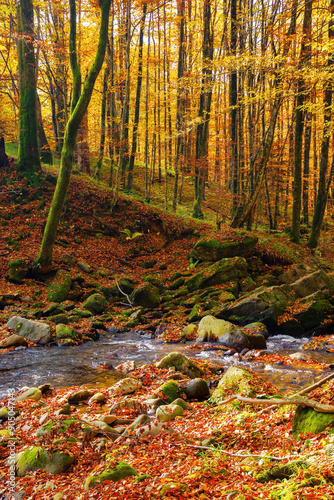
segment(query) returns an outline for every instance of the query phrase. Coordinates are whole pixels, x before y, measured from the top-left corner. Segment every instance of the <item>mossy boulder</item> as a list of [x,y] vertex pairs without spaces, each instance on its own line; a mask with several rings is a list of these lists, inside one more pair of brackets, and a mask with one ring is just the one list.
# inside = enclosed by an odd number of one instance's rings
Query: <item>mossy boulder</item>
[[70,344],[72,344],[82,339],[82,334],[79,332],[77,332],[66,325],[61,323],[56,325],[56,332],[55,336],[57,341],[65,341]]
[[24,337],[14,334],[13,334],[2,341],[1,340],[0,347],[1,348],[5,348],[22,346],[26,346],[28,345],[27,341]]
[[219,241],[215,239],[203,239],[197,242],[191,252],[190,256],[193,260],[197,260],[211,262],[215,262],[225,258],[230,258],[238,256],[241,257],[249,257],[258,241],[257,237],[252,235],[248,235],[240,233],[236,235],[237,240],[223,241]]
[[89,489],[94,487],[99,484],[105,481],[111,481],[116,482],[120,480],[124,479],[130,476],[137,476],[137,473],[135,469],[125,462],[122,461],[117,464],[115,468],[111,468],[104,471],[98,475],[89,475],[85,482],[84,491],[89,491]]
[[173,498],[177,498],[179,493],[183,496],[184,492],[189,492],[191,491],[188,485],[186,484],[174,481],[169,481],[162,486],[160,490],[160,498],[164,498],[172,494]]
[[12,316],[8,321],[6,325],[9,328],[14,329],[15,333],[38,344],[48,344],[51,340],[51,328],[48,324],[41,322],[26,319],[19,316]]
[[47,288],[47,296],[49,301],[59,303],[65,301],[67,298],[71,288],[72,282],[71,274],[68,271],[60,269],[58,270],[54,279],[49,284]]
[[265,324],[268,330],[277,328],[277,320],[285,311],[288,306],[293,303],[293,298],[291,294],[291,289],[289,285],[282,285],[265,288],[259,291],[255,291],[243,298],[231,304],[224,305],[220,312],[216,316],[223,319],[234,322],[241,325],[246,325],[252,322],[261,322]]
[[292,420],[292,430],[294,438],[298,438],[300,434],[304,434],[308,433],[317,434],[321,432],[330,427],[334,428],[334,414],[316,412],[313,408],[306,407],[299,405],[296,410],[294,416]]
[[162,405],[157,408],[156,413],[156,417],[159,422],[167,422],[175,420],[178,416],[182,416],[184,412],[184,410],[182,406],[175,404],[172,403],[168,405]]
[[107,307],[107,301],[104,295],[103,295],[99,293],[94,293],[87,298],[82,305],[82,307],[90,312],[94,315],[103,313]]
[[16,260],[8,263],[9,270],[6,276],[7,280],[13,283],[22,284],[27,276],[29,271],[29,268],[28,264],[21,260]]
[[[258,388],[262,385],[259,383],[260,377],[254,373],[244,368],[231,366],[220,380],[217,387],[212,394],[209,400],[209,403],[218,404],[226,398],[226,394],[231,392],[242,395],[246,397],[254,397],[258,392]],[[252,381],[256,380],[256,384]]]
[[200,304],[195,304],[192,308],[189,314],[188,319],[188,320],[190,323],[195,322],[201,319],[205,313],[204,314],[203,306]]
[[174,367],[174,369],[183,373],[191,378],[201,377],[204,373],[200,366],[195,363],[179,352],[173,351],[160,360],[156,365],[159,368],[170,368]]
[[232,258],[226,258],[219,261],[212,265],[208,266],[200,272],[187,279],[185,284],[190,292],[201,289],[225,283],[231,283],[238,284],[241,279],[247,276],[247,263],[245,259],[241,257],[236,257]]
[[211,315],[208,315],[203,317],[199,323],[198,328],[198,332],[197,341],[203,342],[208,341],[218,341],[225,336],[231,332],[235,329],[235,325],[227,321],[220,319],[218,319]]
[[328,290],[330,295],[334,295],[334,281],[333,276],[327,275],[324,271],[320,270],[307,275],[302,277],[293,283],[291,284],[291,288],[295,293],[296,297],[302,298],[310,295],[320,290],[321,291]]
[[301,302],[304,306],[304,310],[303,310],[293,315],[298,322],[304,331],[306,332],[320,325],[325,319],[332,318],[334,313],[334,308],[330,301],[326,299],[323,293],[319,291],[301,300]]
[[178,398],[186,399],[185,389],[177,382],[173,380],[169,380],[162,385],[161,385],[157,391],[157,393],[161,398],[169,403],[171,403]]
[[42,397],[42,393],[38,388],[34,387],[35,388],[30,388],[26,390],[22,393],[18,395],[15,399],[15,401],[22,401],[27,399],[31,399],[37,401],[39,401]]
[[74,461],[75,458],[61,451],[57,451],[51,452],[40,447],[32,447],[22,453],[18,459],[16,466],[16,474],[18,477],[22,477],[28,472],[43,469],[48,473],[53,474],[59,474],[67,471]]
[[290,478],[299,474],[300,470],[304,470],[308,468],[307,462],[300,460],[296,460],[285,464],[280,464],[273,466],[266,470],[260,473],[255,476],[256,480],[262,483],[268,482],[272,480],[282,480]]
[[135,289],[132,293],[130,297],[132,304],[136,306],[140,306],[146,309],[151,309],[157,307],[159,303],[159,289],[155,286],[150,283],[145,282],[142,286]]

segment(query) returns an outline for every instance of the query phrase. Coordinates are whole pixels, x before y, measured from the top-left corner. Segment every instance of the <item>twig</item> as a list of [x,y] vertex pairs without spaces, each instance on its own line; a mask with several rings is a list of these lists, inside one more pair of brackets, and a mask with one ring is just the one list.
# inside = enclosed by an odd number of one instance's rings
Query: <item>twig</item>
[[199,449],[203,449],[215,452],[217,452],[226,454],[230,456],[242,458],[263,458],[275,460],[284,460],[292,457],[295,455],[288,455],[283,457],[279,457],[267,455],[249,454],[242,454],[232,453],[225,450],[212,447],[210,447],[199,445],[193,445],[184,443],[180,444],[176,443],[173,443],[174,446],[185,446],[194,448]]
[[118,289],[121,294],[126,297],[132,309],[134,308],[132,303],[129,297],[126,293],[122,291],[118,283],[116,278],[115,277],[115,282]]

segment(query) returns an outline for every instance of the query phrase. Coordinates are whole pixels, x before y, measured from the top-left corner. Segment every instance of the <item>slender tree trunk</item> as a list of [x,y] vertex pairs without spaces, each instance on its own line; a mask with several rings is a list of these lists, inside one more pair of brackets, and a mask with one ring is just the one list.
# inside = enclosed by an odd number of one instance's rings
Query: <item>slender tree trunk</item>
[[[305,83],[304,77],[300,76],[297,83],[297,97],[295,119],[295,132],[294,155],[294,175],[293,198],[292,219],[291,240],[299,245],[300,242],[300,225],[302,202],[302,148],[304,127],[305,109],[305,105],[309,95]],[[303,38],[301,46],[299,65],[299,69],[303,70],[310,57],[311,48],[310,44],[313,0],[305,0],[305,9],[303,27]]]
[[100,127],[101,133],[99,151],[98,162],[97,160],[94,176],[96,179],[100,180],[101,176],[101,169],[103,161],[105,144],[106,134],[106,107],[107,101],[108,83],[110,75],[110,63],[107,63],[104,73],[103,81],[103,85],[101,105],[101,110]]
[[197,126],[196,135],[195,177],[195,198],[193,212],[193,218],[203,218],[202,205],[202,201],[204,197],[204,189],[207,172],[208,138],[212,96],[213,78],[213,71],[212,67],[213,57],[213,35],[211,23],[211,0],[205,0],[203,8],[203,22],[204,28],[202,49],[203,53],[202,80],[202,84],[198,117],[200,122]]
[[[325,85],[324,106],[324,117],[323,136],[321,148],[319,171],[319,177],[317,197],[315,203],[311,232],[307,244],[309,248],[313,249],[317,247],[318,242],[320,235],[321,227],[326,207],[328,196],[328,189],[326,184],[330,183],[332,175],[332,168],[328,180],[326,179],[327,173],[330,138],[331,134],[332,101],[333,89],[333,85],[332,78],[329,78]],[[328,37],[330,42],[333,42],[334,38],[334,0],[331,0],[329,11],[330,11],[330,18],[328,32]],[[331,71],[334,64],[334,55],[331,51],[328,60],[328,69]]]
[[172,207],[172,211],[175,212],[177,205],[178,188],[179,172],[179,165],[181,157],[183,153],[183,146],[185,138],[185,130],[184,121],[185,109],[183,80],[185,61],[186,54],[185,53],[185,0],[178,0],[177,9],[178,7],[179,31],[179,44],[178,63],[177,86],[176,121],[176,153],[174,165],[174,185]]
[[69,0],[71,17],[70,34],[71,61],[73,69],[73,92],[71,109],[71,113],[66,127],[60,165],[60,169],[57,183],[48,216],[39,253],[34,263],[34,269],[38,272],[42,273],[47,272],[51,269],[53,250],[59,221],[64,204],[69,185],[74,155],[77,133],[90,101],[96,79],[101,69],[103,63],[108,36],[108,27],[110,6],[112,0],[100,0],[100,27],[98,45],[95,58],[86,80],[81,94],[78,95],[77,88],[80,83],[79,73],[81,72],[77,66],[76,51],[76,25],[75,0]]
[[17,170],[20,175],[24,177],[28,183],[35,185],[39,184],[39,176],[41,169],[38,146],[37,124],[36,97],[37,90],[36,85],[36,66],[34,50],[33,9],[32,0],[20,0],[18,4],[18,38],[17,45],[19,84],[19,145],[17,165]]
[[138,64],[137,87],[136,92],[135,113],[133,129],[132,136],[132,145],[128,171],[127,190],[131,191],[132,187],[134,166],[137,149],[138,133],[138,129],[140,113],[140,102],[142,83],[143,61],[143,50],[144,32],[146,16],[147,8],[146,2],[143,6],[143,12],[141,20],[140,29],[139,39],[138,60]]

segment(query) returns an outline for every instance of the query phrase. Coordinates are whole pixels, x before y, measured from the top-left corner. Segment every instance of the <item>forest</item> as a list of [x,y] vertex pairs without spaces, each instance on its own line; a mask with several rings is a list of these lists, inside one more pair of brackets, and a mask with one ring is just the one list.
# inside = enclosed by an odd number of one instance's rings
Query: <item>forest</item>
[[334,498],[334,221],[334,140],[333,128],[334,0],[0,0],[0,7],[0,428],[0,500],[154,499],[243,500],[329,500]]

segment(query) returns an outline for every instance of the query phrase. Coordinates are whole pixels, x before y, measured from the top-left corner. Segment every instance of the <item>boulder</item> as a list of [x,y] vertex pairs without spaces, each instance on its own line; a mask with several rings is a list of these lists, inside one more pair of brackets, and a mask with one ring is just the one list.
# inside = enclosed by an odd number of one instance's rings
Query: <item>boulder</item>
[[55,302],[59,303],[65,301],[67,298],[72,284],[72,280],[71,275],[68,271],[60,269],[57,272],[55,277],[47,287],[47,294],[49,302]]
[[37,401],[41,399],[42,397],[42,392],[37,388],[29,388],[22,393],[18,395],[15,399],[15,401],[22,401],[28,399],[32,399]]
[[[217,404],[221,403],[227,396],[227,392],[232,390],[234,394],[242,394],[243,396],[252,398],[256,395],[261,384],[259,384],[259,379],[262,379],[254,373],[244,368],[231,366],[220,380],[218,385],[212,394],[209,400],[210,403]],[[256,378],[257,380],[257,384],[253,386],[252,381]]]
[[102,393],[96,393],[89,399],[88,404],[98,403],[99,404],[103,404],[105,403],[107,399],[105,395]]
[[180,494],[182,498],[185,494],[191,491],[188,485],[187,484],[174,481],[169,481],[163,485],[160,489],[159,494],[160,492],[160,498],[162,499],[166,497],[167,499],[167,497],[171,498],[170,495],[172,495],[172,498],[177,498]]
[[14,316],[9,319],[6,325],[7,327],[12,328],[15,332],[21,336],[38,344],[48,344],[51,340],[51,328],[48,324],[41,322],[26,319],[19,316]]
[[327,275],[323,270],[319,270],[305,276],[299,279],[291,284],[291,288],[295,293],[295,297],[302,298],[308,296],[320,290],[328,290],[331,297],[334,293],[334,281],[332,277]]
[[[185,388],[185,392],[187,396],[187,398],[192,400],[194,399],[199,401],[203,401],[207,400],[210,395],[208,384],[205,380],[200,378],[197,378],[192,380],[187,384]],[[177,400],[173,402],[175,405],[176,402]]]
[[127,378],[123,379],[116,383],[109,389],[110,393],[124,395],[134,393],[134,392],[142,387],[142,382],[136,379],[131,378]]
[[130,299],[133,305],[142,307],[146,309],[151,309],[157,307],[159,303],[159,289],[150,283],[146,283],[141,286],[135,289],[131,294]]
[[263,323],[259,322],[255,322],[248,324],[243,327],[243,331],[247,334],[251,335],[252,334],[259,335],[259,334],[263,336],[266,340],[269,336],[269,333],[266,327]]
[[255,476],[257,481],[261,483],[269,482],[273,480],[277,481],[278,480],[283,480],[295,476],[299,474],[301,470],[304,470],[308,468],[308,464],[304,461],[300,460],[296,460],[288,463],[275,465],[270,467],[266,470],[260,473]]
[[219,241],[215,239],[202,239],[196,243],[190,255],[193,260],[197,260],[211,262],[215,262],[225,258],[232,258],[237,256],[242,257],[249,257],[258,241],[256,236],[241,234],[240,235],[236,234],[235,236],[239,240],[223,241]]
[[247,261],[242,257],[236,257],[232,258],[225,258],[214,264],[207,267],[202,271],[185,280],[185,284],[190,292],[208,287],[230,282],[238,284],[241,279],[247,276]]
[[176,432],[173,428],[161,422],[162,423],[156,423],[152,422],[152,423],[147,424],[140,427],[136,429],[135,433],[137,437],[142,438],[144,438],[148,436],[155,436],[163,432],[172,433],[170,434],[175,434]]
[[16,465],[16,475],[20,477],[24,476],[27,472],[40,470],[41,469],[45,469],[46,473],[55,474],[59,474],[67,471],[74,461],[75,458],[61,451],[57,451],[51,452],[40,447],[31,447],[24,451],[18,458]]
[[182,354],[178,352],[173,351],[160,360],[156,365],[159,368],[170,368],[174,367],[178,371],[179,371],[192,378],[201,377],[204,373],[200,366],[195,363]]
[[26,346],[28,345],[27,341],[24,337],[14,334],[12,334],[1,342],[0,344],[0,348],[5,348],[22,346]]
[[322,413],[316,411],[312,408],[301,405],[297,407],[291,423],[293,436],[297,439],[300,434],[317,434],[323,432],[328,426],[333,428],[334,422],[334,414],[330,413]]
[[122,461],[117,464],[115,468],[107,469],[98,475],[89,475],[85,482],[84,491],[89,491],[89,489],[94,487],[97,485],[106,481],[110,482],[111,481],[116,482],[130,476],[136,476],[137,472],[130,465]]
[[87,389],[83,389],[74,392],[68,396],[68,403],[71,404],[77,404],[80,402],[89,400],[94,394],[94,391],[86,390]]
[[103,294],[97,293],[94,294],[90,295],[85,301],[82,306],[82,307],[90,312],[94,315],[97,314],[101,314],[105,310],[107,306],[107,301]]
[[172,403],[175,399],[179,398],[183,399],[186,398],[185,390],[184,389],[180,384],[173,380],[168,380],[168,381],[161,385],[157,391],[157,393],[162,398],[169,403]]
[[174,404],[171,404],[167,405],[163,405],[158,407],[156,413],[156,417],[159,422],[167,422],[175,420],[178,416],[182,416],[184,412],[184,410],[181,406]]
[[75,344],[82,339],[82,335],[80,332],[76,332],[76,330],[72,329],[64,324],[60,323],[56,325],[56,331],[55,335],[58,342],[64,345],[64,343],[68,345],[72,345]]
[[235,329],[235,325],[227,321],[220,319],[218,319],[211,315],[207,315],[200,320],[198,327],[198,335],[196,340],[199,342],[212,341],[220,341],[220,338],[223,337]]
[[22,284],[24,280],[28,274],[29,270],[29,268],[28,264],[20,260],[15,260],[17,261],[12,261],[8,263],[9,269],[7,274],[6,277],[8,281],[19,284]]
[[280,286],[275,286],[262,289],[253,292],[247,296],[229,305],[225,305],[215,316],[226,320],[233,321],[241,325],[246,325],[252,322],[263,322],[268,329],[277,329],[277,320],[285,311],[287,307],[291,304],[293,300],[290,294],[291,290],[290,285],[282,285]]

